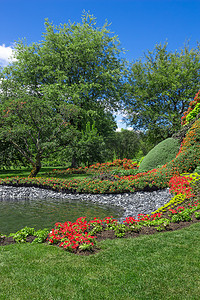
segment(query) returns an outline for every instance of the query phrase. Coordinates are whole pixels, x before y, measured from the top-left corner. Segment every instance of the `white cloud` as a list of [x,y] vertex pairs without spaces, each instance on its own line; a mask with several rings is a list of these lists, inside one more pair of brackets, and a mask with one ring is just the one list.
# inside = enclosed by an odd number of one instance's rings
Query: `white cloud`
[[0,66],[4,67],[9,63],[11,63],[9,62],[16,60],[12,57],[13,55],[13,51],[14,51],[12,47],[6,47],[4,43],[3,45],[0,45]]

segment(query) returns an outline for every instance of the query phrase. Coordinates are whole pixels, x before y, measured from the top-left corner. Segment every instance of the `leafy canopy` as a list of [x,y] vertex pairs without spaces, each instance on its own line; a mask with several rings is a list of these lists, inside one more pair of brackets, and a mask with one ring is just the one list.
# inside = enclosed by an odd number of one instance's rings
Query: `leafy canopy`
[[127,119],[131,125],[138,129],[150,130],[152,135],[158,136],[159,141],[170,136],[180,128],[180,119],[183,113],[187,108],[189,103],[200,86],[200,48],[198,44],[196,49],[190,49],[187,45],[179,52],[177,51],[173,52],[167,51],[167,42],[163,46],[160,44],[155,46],[154,50],[146,53],[143,60],[139,60],[131,64],[129,79],[129,100],[126,107],[128,112],[128,116]]
[[16,44],[15,61],[3,70],[1,75],[0,88],[1,94],[0,111],[2,131],[0,137],[1,143],[8,141],[27,161],[33,165],[35,170],[31,175],[35,176],[41,166],[42,159],[55,151],[60,151],[62,147],[69,146],[78,136],[82,137],[82,132],[86,127],[87,123],[94,119],[98,130],[108,120],[107,125],[101,130],[101,134],[107,134],[115,128],[115,124],[108,110],[117,109],[125,96],[124,83],[125,63],[120,57],[121,51],[117,37],[111,35],[107,23],[101,28],[97,27],[95,17],[85,12],[82,17],[82,23],[71,23],[55,26],[46,19],[45,30],[42,41],[29,45],[24,41],[20,41]]

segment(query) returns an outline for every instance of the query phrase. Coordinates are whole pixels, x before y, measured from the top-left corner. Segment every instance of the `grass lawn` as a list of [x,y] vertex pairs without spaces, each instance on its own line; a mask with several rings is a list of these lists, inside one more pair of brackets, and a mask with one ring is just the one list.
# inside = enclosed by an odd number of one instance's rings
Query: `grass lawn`
[[[27,168],[23,167],[20,169],[10,169],[0,170],[0,178],[15,177],[15,176],[24,177],[28,177],[31,171],[31,168]],[[87,174],[73,174],[67,175],[57,174],[56,178],[71,179],[81,179],[90,176]],[[54,169],[60,169],[58,170],[66,169],[66,167],[42,167],[40,171],[37,175],[36,177],[45,177],[46,174]]]
[[18,244],[0,247],[0,299],[79,299],[90,300],[97,299],[101,300],[110,299],[193,299],[199,299],[200,291],[200,223],[197,223],[178,231],[160,233],[148,236],[142,236],[138,238],[130,239],[123,239],[107,240],[100,243],[102,250],[95,255],[85,256],[79,256],[66,252],[62,249],[44,244],[37,245],[25,244]]
[[[31,168],[20,167],[22,168],[17,168],[4,169],[0,170],[0,178],[13,177],[13,176],[26,177],[30,174],[31,170]],[[58,169],[66,169],[63,167],[42,167],[39,173],[38,172],[38,177],[42,176],[46,173],[52,171],[52,170],[57,168]]]

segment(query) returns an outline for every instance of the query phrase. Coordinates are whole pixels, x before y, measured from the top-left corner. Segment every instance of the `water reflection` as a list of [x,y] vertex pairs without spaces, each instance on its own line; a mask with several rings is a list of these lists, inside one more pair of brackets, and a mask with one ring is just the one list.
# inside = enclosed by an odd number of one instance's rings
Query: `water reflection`
[[121,209],[114,207],[103,206],[88,202],[82,202],[79,200],[57,199],[48,198],[46,199],[10,199],[6,200],[0,199],[0,232],[6,234],[17,231],[26,226],[30,227],[34,227],[36,230],[44,228],[52,228],[56,222],[61,222],[70,221],[74,222],[78,217],[85,216],[89,220],[95,217],[103,218],[107,216],[113,216],[116,218],[120,218],[123,213]]

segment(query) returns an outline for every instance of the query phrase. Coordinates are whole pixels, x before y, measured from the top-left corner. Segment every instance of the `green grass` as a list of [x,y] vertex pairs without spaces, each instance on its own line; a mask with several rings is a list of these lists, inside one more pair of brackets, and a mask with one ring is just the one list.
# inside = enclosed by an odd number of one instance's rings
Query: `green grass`
[[[17,176],[22,177],[28,177],[31,171],[31,168],[27,168],[23,167],[20,169],[8,169],[0,170],[0,178],[4,178]],[[87,174],[76,174],[66,175],[58,174],[57,173],[56,178],[71,179],[85,179],[83,178],[90,176]],[[53,169],[57,169],[62,170],[67,168],[65,167],[42,167],[40,171],[37,175],[37,177],[45,177],[47,173],[53,170]]]
[[43,244],[39,245],[26,244],[5,246],[0,248],[0,299],[77,299],[89,300],[97,299],[102,300],[111,299],[154,299],[199,299],[200,291],[200,280],[199,276],[200,266],[200,222],[178,231],[160,233],[149,236],[143,236],[133,239],[125,239],[107,240],[100,243],[102,250],[95,255],[85,256],[77,256],[56,247]]
[[[13,176],[26,177],[30,174],[31,170],[31,168],[23,167],[19,168],[13,168],[0,170],[0,178],[13,177]],[[54,169],[65,169],[65,167],[42,167],[39,173],[38,172],[38,177],[41,176],[42,176],[46,173],[52,171]]]

